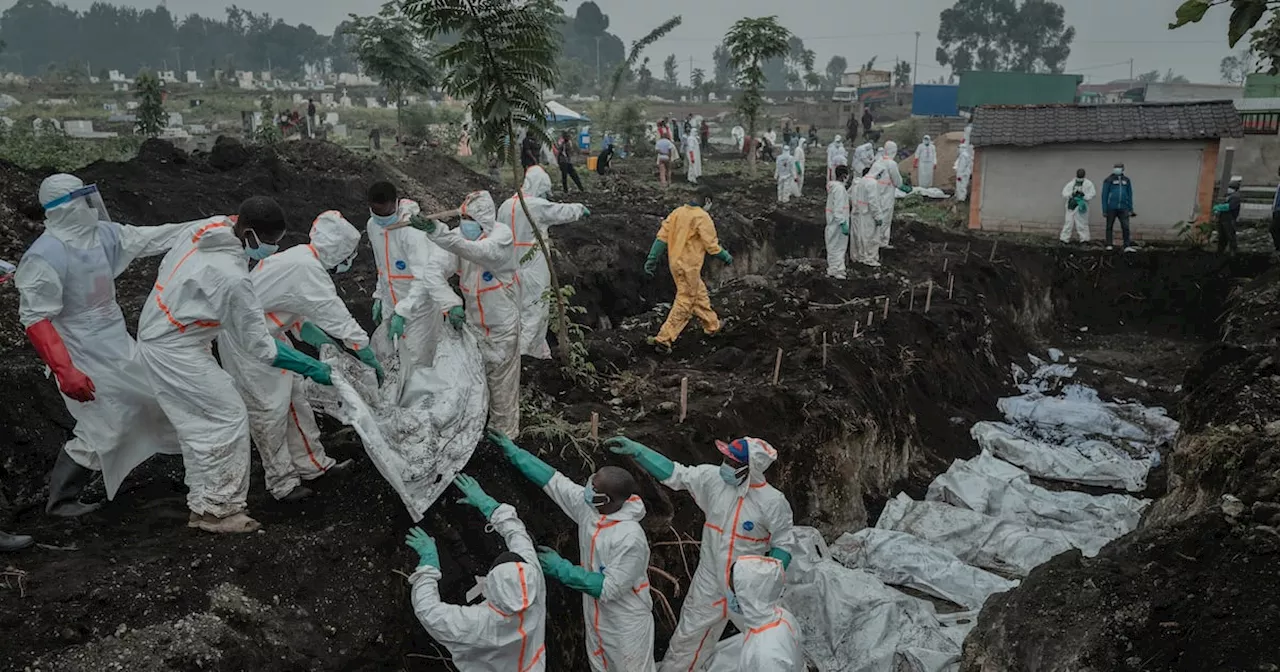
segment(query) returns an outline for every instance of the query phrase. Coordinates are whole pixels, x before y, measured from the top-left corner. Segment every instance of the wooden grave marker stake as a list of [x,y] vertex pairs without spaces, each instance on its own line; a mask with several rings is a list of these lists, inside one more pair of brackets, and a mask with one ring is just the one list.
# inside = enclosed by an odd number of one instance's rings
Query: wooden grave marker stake
[[927,292],[926,303],[924,308],[924,312],[927,313],[930,311],[931,305],[931,300],[934,284],[930,278]]
[[947,297],[950,301],[953,295],[954,281],[954,274],[949,274],[948,292]]
[[679,422],[683,423],[687,417],[688,385],[688,378],[684,376],[681,380],[681,408]]
[[783,349],[778,347],[775,363],[773,378],[773,385],[778,385],[783,354]]
[[598,412],[592,412],[591,417],[591,438],[593,442],[598,443],[599,441],[599,416]]

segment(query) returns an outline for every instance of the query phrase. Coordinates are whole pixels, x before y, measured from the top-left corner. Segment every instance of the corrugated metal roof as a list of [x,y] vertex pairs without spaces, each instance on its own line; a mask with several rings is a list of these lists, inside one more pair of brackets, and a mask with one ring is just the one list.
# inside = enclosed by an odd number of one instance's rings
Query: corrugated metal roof
[[1140,140],[1192,140],[1242,136],[1244,132],[1240,116],[1230,100],[1209,102],[1093,105],[983,106],[975,109],[972,119],[972,142],[975,147],[1008,145],[1021,146],[1085,142],[1113,143]]

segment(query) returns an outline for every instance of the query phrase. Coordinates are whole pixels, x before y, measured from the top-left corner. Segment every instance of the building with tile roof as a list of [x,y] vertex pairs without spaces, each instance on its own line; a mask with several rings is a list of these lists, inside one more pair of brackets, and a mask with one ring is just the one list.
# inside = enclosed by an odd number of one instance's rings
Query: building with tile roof
[[1100,200],[1102,184],[1116,163],[1123,163],[1134,190],[1133,236],[1136,240],[1177,239],[1177,223],[1208,220],[1213,203],[1222,141],[1244,135],[1240,115],[1230,100],[1180,103],[1146,103],[1111,105],[980,106],[973,111],[971,141],[975,149],[970,206],[970,228],[1057,235],[1062,229],[1065,213],[1064,187],[1082,167],[1100,195],[1089,206],[1090,233],[1095,241],[1104,237],[1104,214]]

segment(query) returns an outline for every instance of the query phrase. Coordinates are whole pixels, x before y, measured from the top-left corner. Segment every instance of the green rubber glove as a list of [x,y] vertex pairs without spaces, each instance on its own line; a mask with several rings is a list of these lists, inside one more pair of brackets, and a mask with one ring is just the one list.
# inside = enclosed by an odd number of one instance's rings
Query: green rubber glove
[[302,341],[314,347],[318,350],[324,345],[337,345],[325,332],[310,322],[304,322],[299,330],[299,336]]
[[1224,203],[1213,206],[1212,211],[1215,214],[1220,214],[1229,211],[1230,207],[1229,204]]
[[430,566],[440,570],[440,565],[436,543],[433,538],[418,527],[412,527],[406,536],[405,543],[419,554],[419,567]]
[[374,300],[372,312],[372,317],[376,327],[382,323],[382,304],[381,300]]
[[904,193],[909,194],[913,192],[913,188],[907,184],[903,184],[898,189]]
[[393,314],[388,331],[388,336],[390,340],[394,341],[399,338],[403,337],[405,330],[405,318],[397,314]]
[[434,234],[437,228],[437,223],[433,220],[428,219],[420,215],[413,215],[409,221],[408,225],[412,228],[416,229],[430,235]]
[[583,217],[587,217],[591,214],[589,209],[585,206],[583,206],[583,211],[582,215]]
[[848,222],[841,222],[840,226],[842,234],[846,236],[850,234],[850,228]]
[[727,265],[732,265],[733,261],[733,257],[727,250],[722,248],[720,252],[715,255],[717,258]]
[[446,316],[449,324],[455,328],[460,329],[465,324],[466,318],[465,310],[463,306],[455,306],[450,308]]
[[537,557],[545,575],[555,579],[569,588],[586,594],[597,599],[601,596],[605,577],[602,573],[593,572],[569,562],[552,549],[545,547],[538,547]]
[[782,562],[784,570],[788,568],[792,558],[790,553],[778,547],[772,547],[767,554],[767,557],[778,559]]
[[366,347],[356,352],[361,362],[374,369],[380,387],[385,379],[385,370],[377,359],[371,347]]
[[510,439],[500,432],[491,429],[488,433],[489,440],[501,448],[506,458],[529,480],[540,488],[545,488],[555,474],[556,470],[534,455],[520,448]]
[[668,458],[639,443],[624,437],[616,437],[606,441],[605,445],[613,453],[632,457],[649,473],[660,481],[668,480],[674,473],[675,464]]
[[644,268],[645,274],[651,277],[655,275],[660,255],[665,254],[667,250],[667,244],[660,240],[655,240],[652,245],[645,263]]
[[459,474],[454,480],[454,484],[465,496],[457,501],[458,503],[472,506],[478,510],[487,520],[500,504],[485,492],[475,479],[465,474]]
[[276,341],[277,353],[271,365],[275,367],[298,373],[322,385],[332,385],[331,372],[331,366],[306,355],[283,343]]

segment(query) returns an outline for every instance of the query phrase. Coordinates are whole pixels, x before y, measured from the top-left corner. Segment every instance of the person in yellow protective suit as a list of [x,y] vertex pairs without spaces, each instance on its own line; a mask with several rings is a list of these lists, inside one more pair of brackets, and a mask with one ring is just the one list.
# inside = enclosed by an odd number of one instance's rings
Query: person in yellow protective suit
[[676,295],[669,315],[656,338],[649,339],[651,343],[668,352],[693,315],[701,321],[705,334],[712,335],[720,330],[720,321],[711,306],[708,291],[701,277],[701,271],[706,254],[715,256],[726,264],[732,264],[733,256],[720,246],[714,224],[708,213],[713,201],[711,189],[702,186],[697,192],[692,202],[675,210],[663,223],[644,266],[646,275],[653,276],[656,271],[658,257],[666,251],[676,290]]

